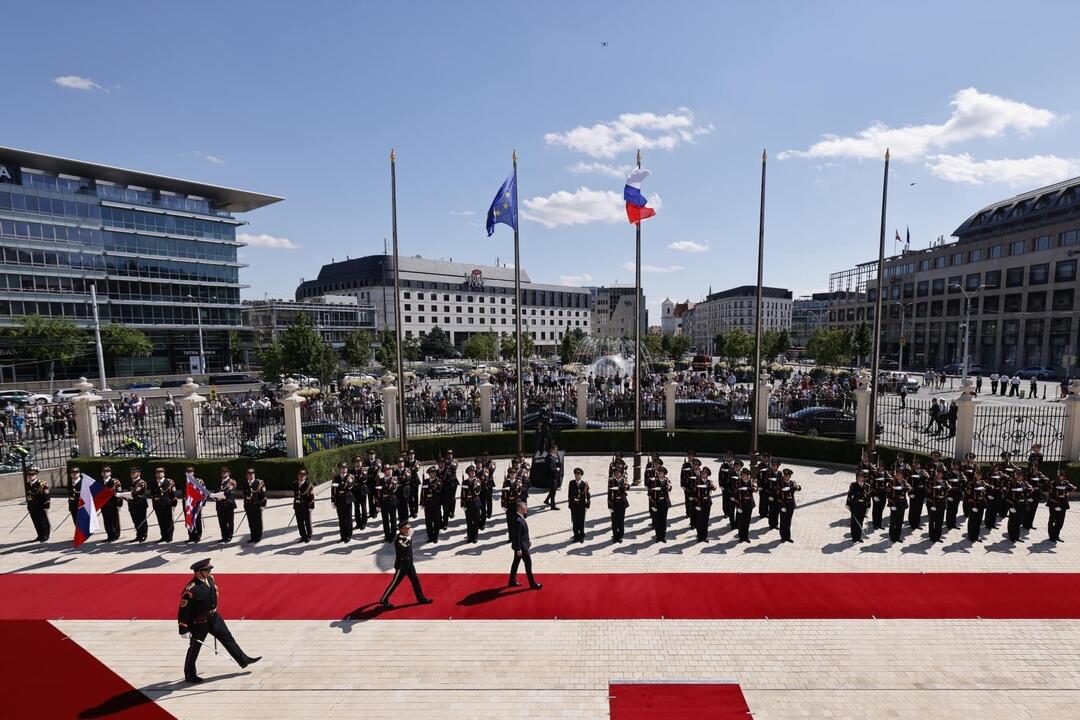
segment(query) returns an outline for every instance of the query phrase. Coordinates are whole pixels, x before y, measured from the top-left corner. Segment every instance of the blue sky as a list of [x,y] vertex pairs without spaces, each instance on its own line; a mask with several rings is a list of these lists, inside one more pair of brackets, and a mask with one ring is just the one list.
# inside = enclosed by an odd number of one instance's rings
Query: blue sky
[[313,278],[324,261],[380,251],[390,231],[388,150],[398,150],[401,252],[488,264],[512,259],[512,234],[504,225],[488,240],[482,216],[519,150],[523,266],[535,281],[586,284],[632,282],[633,232],[619,208],[623,172],[639,143],[653,175],[643,186],[660,211],[643,225],[644,284],[651,313],[663,297],[697,300],[709,290],[754,282],[761,150],[769,148],[765,281],[803,293],[826,289],[828,273],[875,257],[880,206],[881,149],[894,147],[887,234],[910,225],[914,249],[951,232],[972,212],[998,199],[1080,173],[1074,52],[1080,9],[1076,3],[934,2],[701,3],[336,3],[220,2],[16,4],[5,12],[6,71],[1,76],[0,144],[283,195],[286,201],[248,216],[255,243],[242,251],[246,297],[291,296],[301,277]]

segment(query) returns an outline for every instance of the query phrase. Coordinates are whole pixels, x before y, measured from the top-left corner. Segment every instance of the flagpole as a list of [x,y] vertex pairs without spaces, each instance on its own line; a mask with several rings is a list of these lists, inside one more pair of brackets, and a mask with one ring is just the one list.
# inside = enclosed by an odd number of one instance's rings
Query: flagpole
[[[640,380],[641,348],[640,344],[641,310],[641,219],[635,225],[635,281],[634,314],[635,319],[634,334],[634,359],[633,372],[634,400],[634,446],[633,485],[641,485],[641,403]],[[638,148],[636,156],[636,168],[641,169],[641,152]]]
[[875,305],[873,339],[873,358],[871,371],[869,407],[869,422],[867,448],[871,453],[875,450],[876,442],[876,412],[880,358],[881,317],[883,304],[886,219],[890,154],[888,148],[885,154],[879,246],[879,256],[877,266],[877,279]]
[[753,390],[751,408],[751,454],[756,455],[759,451],[759,431],[758,426],[759,402],[761,366],[761,342],[763,318],[763,273],[765,201],[767,158],[767,150],[763,150],[762,156],[759,216],[759,226],[756,297],[755,304],[755,345],[753,375]]
[[399,442],[400,452],[405,453],[407,449],[407,425],[406,421],[405,382],[403,369],[401,300],[400,294],[399,257],[397,219],[396,190],[396,153],[392,148],[390,156],[391,184],[393,269],[394,289],[396,364],[398,382],[398,406]]
[[513,174],[514,243],[514,266],[516,345],[516,441],[518,454],[523,452],[523,417],[524,413],[523,390],[522,350],[523,343],[522,326],[522,301],[520,283],[520,250],[519,233],[520,217],[517,211],[518,207],[517,198],[517,158],[516,149],[512,152]]

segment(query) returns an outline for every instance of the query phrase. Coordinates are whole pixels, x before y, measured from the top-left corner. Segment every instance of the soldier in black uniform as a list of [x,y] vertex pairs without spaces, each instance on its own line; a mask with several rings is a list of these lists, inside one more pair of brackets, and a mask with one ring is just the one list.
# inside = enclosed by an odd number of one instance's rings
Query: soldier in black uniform
[[[195,513],[191,529],[188,529],[188,537],[187,544],[195,544],[201,541],[201,537],[203,532],[203,512],[205,505]],[[186,486],[192,483],[195,478],[195,471],[193,466],[187,466],[185,469],[185,489],[181,496],[186,498]],[[201,483],[204,487],[206,483]]]
[[1033,489],[1031,501],[1022,523],[1024,528],[1028,530],[1035,529],[1034,523],[1038,508],[1045,498],[1044,492],[1049,490],[1051,483],[1049,477],[1042,473],[1041,468],[1043,460],[1042,447],[1040,443],[1034,443],[1028,458],[1028,466],[1029,480]]
[[543,502],[553,510],[559,510],[556,500],[556,494],[559,488],[561,472],[561,460],[558,453],[558,446],[552,445],[550,450],[545,459],[548,467],[548,475],[550,483],[548,494]]
[[218,492],[214,493],[216,510],[218,523],[221,534],[221,543],[229,543],[233,536],[235,526],[234,522],[235,518],[237,482],[231,476],[231,469],[227,466],[221,466],[221,479]]
[[465,515],[467,530],[467,541],[475,544],[478,540],[482,510],[482,483],[477,474],[475,466],[470,465],[466,467],[466,477],[462,483],[460,499],[462,508]]
[[437,543],[439,538],[439,534],[442,524],[442,502],[441,498],[442,490],[441,486],[442,480],[434,466],[428,468],[421,486],[420,502],[424,509],[426,537],[428,542]]
[[340,542],[345,543],[351,540],[353,532],[353,505],[354,497],[353,493],[355,480],[354,476],[350,473],[347,462],[341,460],[336,474],[331,478],[331,486],[330,497],[331,505],[335,508],[339,525]]
[[354,479],[352,494],[354,529],[365,529],[368,517],[368,504],[374,502],[373,497],[369,495],[367,472],[363,459],[359,456],[353,456],[352,461],[351,473]]
[[409,493],[410,491],[408,473],[405,467],[405,455],[399,455],[397,462],[393,467],[392,473],[398,482],[397,495],[397,521],[395,526],[399,527],[409,521]]
[[77,524],[77,514],[81,491],[82,475],[79,466],[73,465],[70,469],[69,474],[68,491],[68,509],[72,519],[73,526]]
[[41,542],[47,541],[51,533],[51,526],[48,514],[48,510],[51,503],[48,483],[39,479],[39,471],[35,466],[27,469],[26,488],[26,496],[28,511],[37,534],[36,541]]
[[244,508],[248,521],[250,533],[249,543],[255,544],[260,541],[263,533],[263,510],[267,502],[267,493],[264,481],[256,477],[256,473],[254,467],[249,467],[241,487]]
[[485,454],[475,458],[474,464],[481,482],[481,511],[480,526],[481,530],[485,529],[487,520],[492,517],[493,507],[493,499],[495,484],[495,464],[489,460]]
[[443,530],[447,528],[449,521],[455,518],[459,484],[458,467],[453,455],[453,451],[448,449],[445,453],[444,462],[443,492],[444,514]]
[[871,517],[874,528],[879,530],[883,528],[883,516],[887,503],[888,493],[890,485],[890,479],[883,467],[876,465],[870,469],[870,483],[872,494],[872,510]]
[[868,504],[870,503],[871,489],[866,480],[866,471],[860,467],[856,472],[856,479],[849,486],[846,503],[850,513],[850,530],[853,543],[863,543],[863,530]]
[[378,513],[378,508],[379,496],[375,489],[377,484],[379,484],[382,474],[382,461],[377,457],[374,449],[367,450],[367,458],[364,469],[366,491],[365,495],[367,499],[367,518],[375,518]]
[[114,493],[100,508],[102,520],[106,534],[105,542],[114,542],[119,538],[121,533],[119,508],[123,505],[123,498],[115,494],[122,490],[121,481],[112,477],[111,466],[106,465],[101,470],[101,479],[104,487],[112,489]]
[[1012,542],[1017,542],[1020,537],[1023,520],[1026,516],[1033,491],[1031,484],[1024,477],[1023,472],[1018,469],[1014,472],[1012,480],[1009,484],[1007,497],[1008,506],[1007,535]]
[[609,478],[608,489],[608,507],[610,511],[612,535],[613,542],[621,543],[623,538],[625,513],[628,506],[628,495],[629,487],[622,467],[615,467],[613,475]]
[[419,510],[419,496],[421,481],[419,464],[415,457],[415,451],[411,449],[407,452],[404,465],[405,477],[407,484],[408,514],[410,518],[417,518]]
[[910,501],[908,508],[908,522],[911,529],[916,530],[921,528],[923,508],[926,500],[929,481],[929,474],[922,467],[919,459],[915,458],[909,477],[909,482],[911,486]]
[[314,486],[309,480],[306,468],[301,468],[293,485],[293,502],[294,514],[298,530],[300,542],[309,543],[312,536],[312,526],[311,515],[315,505]]
[[929,525],[929,533],[932,543],[941,542],[943,523],[950,490],[945,478],[945,471],[940,467],[935,470],[933,479],[929,483],[926,491]]
[[567,501],[571,512],[573,539],[580,543],[585,541],[585,520],[586,512],[591,504],[590,490],[587,482],[583,478],[583,469],[577,466],[573,471],[574,477],[568,486],[568,496]]
[[693,513],[697,542],[707,542],[709,525],[711,518],[712,492],[717,488],[711,480],[711,470],[707,467],[701,467],[699,471],[695,485],[692,489],[693,497]]
[[412,529],[408,523],[403,523],[399,528],[394,542],[395,552],[394,576],[391,582],[379,600],[381,607],[389,609],[393,607],[390,601],[392,595],[404,578],[408,577],[418,604],[431,604],[433,600],[425,596],[415,569],[412,545]]
[[437,465],[437,472],[440,478],[441,501],[442,505],[441,524],[441,530],[447,530],[451,515],[450,510],[447,506],[447,501],[448,493],[451,498],[451,508],[456,495],[456,491],[458,483],[456,478],[451,478],[451,472],[448,467],[445,458],[438,458]]
[[959,463],[954,461],[952,470],[943,477],[948,487],[948,494],[944,521],[946,529],[958,529],[957,521],[959,509],[964,497],[964,488],[966,483],[964,470]]
[[698,505],[695,501],[696,488],[700,481],[702,470],[702,464],[699,458],[695,457],[691,460],[691,465],[689,470],[682,478],[685,483],[684,492],[686,495],[688,503],[688,519],[691,527],[696,533],[697,523],[697,509]]
[[668,477],[667,468],[661,465],[657,469],[650,483],[646,483],[654,531],[659,542],[666,542],[667,526],[667,518],[671,503],[670,496],[672,485]]
[[129,512],[136,536],[134,542],[141,543],[146,540],[148,532],[148,485],[141,475],[141,468],[134,466],[129,470],[130,482],[130,490],[126,492],[125,496],[128,501]]
[[801,486],[792,479],[792,469],[784,469],[781,473],[781,480],[774,490],[773,497],[773,502],[779,504],[780,508],[779,526],[780,536],[783,542],[794,543],[791,534],[791,524],[796,506],[795,493],[801,491]]
[[909,497],[912,487],[908,479],[910,471],[898,467],[893,473],[893,478],[888,487],[887,504],[890,510],[890,520],[889,531],[890,539],[894,542],[902,541],[904,514],[908,507]]
[[737,529],[737,513],[738,505],[736,501],[737,488],[739,483],[743,466],[743,460],[735,460],[732,464],[730,470],[726,476],[719,479],[720,484],[724,487],[729,497],[729,501],[727,513],[730,528]]
[[780,487],[783,483],[783,478],[780,469],[780,461],[772,458],[763,478],[758,481],[766,485],[766,495],[769,499],[768,516],[769,529],[778,529],[780,521],[780,511],[781,507],[779,501]]
[[988,494],[989,488],[985,481],[985,477],[982,471],[976,471],[973,479],[965,488],[964,512],[967,519],[967,537],[972,543],[981,541],[980,532],[983,516],[988,504]]
[[723,516],[731,520],[733,516],[732,501],[732,493],[733,485],[729,482],[734,471],[734,459],[732,451],[726,451],[718,469],[717,484],[721,492],[722,501],[721,506]]
[[1077,490],[1076,486],[1069,481],[1067,474],[1064,470],[1059,470],[1056,478],[1049,487],[1047,504],[1050,517],[1048,523],[1048,538],[1054,542],[1065,542],[1059,537],[1065,521],[1066,512],[1069,508],[1069,495]]
[[690,475],[694,473],[694,463],[698,462],[694,451],[688,451],[680,470],[680,486],[683,491],[685,515],[688,521],[692,522],[691,513],[692,501],[692,487],[696,480],[691,482]]
[[987,502],[985,512],[984,525],[987,530],[997,528],[997,518],[1000,514],[1003,499],[1006,494],[1006,480],[1001,463],[994,463],[987,478]]
[[194,573],[194,579],[185,586],[179,602],[178,619],[179,632],[182,637],[191,638],[184,665],[185,680],[190,683],[200,683],[204,680],[197,675],[196,664],[204,639],[209,635],[219,641],[242,669],[259,661],[261,657],[250,657],[241,650],[218,611],[218,588],[211,572],[213,568],[209,559],[204,559],[190,566]]
[[753,495],[757,489],[750,468],[742,468],[734,497],[737,515],[736,519],[740,542],[750,543],[749,532],[751,517],[755,504]]
[[165,477],[165,471],[163,467],[156,467],[154,480],[150,485],[150,492],[154,511],[161,535],[159,542],[172,542],[174,530],[173,508],[177,505],[176,487],[174,481]]
[[393,475],[391,466],[383,466],[383,474],[375,488],[378,495],[378,504],[381,515],[384,540],[388,544],[394,541],[397,514],[398,492],[398,481]]

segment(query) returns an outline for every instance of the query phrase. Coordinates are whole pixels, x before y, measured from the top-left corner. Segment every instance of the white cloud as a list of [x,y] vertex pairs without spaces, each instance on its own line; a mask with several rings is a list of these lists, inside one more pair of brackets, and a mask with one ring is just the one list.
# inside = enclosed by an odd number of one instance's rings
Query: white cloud
[[457,211],[452,210],[448,213],[453,216],[471,216],[476,215],[476,212],[471,210]]
[[[656,265],[642,264],[641,269],[642,273],[669,273],[678,272],[684,270],[683,266],[679,265],[657,266]],[[631,272],[635,271],[635,265],[633,261],[628,261],[623,264],[624,270]]]
[[566,286],[581,286],[591,282],[593,278],[589,273],[584,273],[577,275],[559,275],[559,284]]
[[292,250],[298,249],[301,247],[286,237],[279,237],[266,234],[258,234],[240,233],[236,236],[238,241],[245,243],[251,247],[257,247]]
[[85,91],[104,90],[102,86],[90,78],[74,75],[66,75],[53,78],[52,82],[57,85],[65,88]]
[[1072,165],[1080,161],[1054,156],[1037,155],[1027,158],[976,161],[967,153],[956,155],[929,155],[927,167],[932,174],[946,181],[978,185],[989,183],[1001,183],[1014,186],[1046,185],[1069,177]]
[[224,160],[217,156],[210,154],[208,154],[198,150],[194,150],[192,153],[212,164],[219,165],[224,165]]
[[700,244],[692,241],[678,241],[670,243],[667,247],[667,249],[679,252],[696,253],[705,252],[709,250],[709,246]]
[[881,158],[886,148],[890,149],[893,157],[899,159],[917,159],[936,149],[943,149],[951,145],[974,139],[999,137],[1011,129],[1023,134],[1048,126],[1058,118],[1053,112],[1020,102],[981,92],[974,88],[967,88],[956,93],[950,103],[952,113],[944,123],[906,126],[898,128],[892,128],[882,123],[876,123],[850,136],[825,135],[823,140],[804,151],[790,150],[779,153],[780,160],[794,157],[807,158],[839,158],[872,159]]
[[566,225],[577,225],[598,222],[612,223],[626,220],[625,213],[625,202],[620,194],[607,190],[599,191],[580,186],[576,191],[558,191],[546,197],[540,196],[524,200],[522,216],[550,228]]
[[578,126],[564,133],[552,132],[545,134],[545,142],[550,145],[563,146],[592,157],[610,159],[621,153],[633,151],[639,148],[644,150],[655,149],[671,150],[683,143],[691,143],[699,136],[707,134],[714,129],[712,125],[704,126],[695,124],[692,112],[682,107],[679,112],[659,115],[654,113],[624,113],[613,121],[597,123],[591,126]]
[[621,165],[617,166],[603,163],[579,161],[566,169],[575,175],[588,174],[597,174],[622,180],[625,179],[633,168],[633,165]]

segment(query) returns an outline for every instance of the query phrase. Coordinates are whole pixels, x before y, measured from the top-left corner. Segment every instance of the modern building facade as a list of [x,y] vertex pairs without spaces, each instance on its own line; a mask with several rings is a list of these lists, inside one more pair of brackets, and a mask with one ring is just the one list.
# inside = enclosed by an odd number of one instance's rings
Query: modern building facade
[[[692,326],[694,344],[698,351],[712,354],[715,336],[722,331],[741,329],[752,334],[756,327],[756,286],[746,285],[710,294],[703,300],[694,305]],[[764,287],[762,305],[762,330],[791,330],[792,291],[780,288]]]
[[816,293],[798,298],[792,302],[790,335],[792,348],[805,348],[813,335],[817,330],[828,327],[829,319],[829,311],[833,304],[842,298],[843,293],[838,297],[836,293]]
[[[631,338],[634,334],[635,306],[635,288],[631,285],[616,285],[612,286],[594,286],[587,288],[591,293],[590,305],[592,317],[592,336],[613,339]],[[642,337],[647,333],[648,321],[645,297],[643,291],[639,293],[641,317],[640,330]]]
[[[422,337],[435,326],[449,333],[453,344],[460,350],[473,334],[491,332],[501,335],[514,335],[515,329],[514,269],[510,268],[413,257],[400,257],[402,331],[405,337]],[[394,328],[393,275],[393,257],[389,255],[371,255],[323,265],[316,280],[302,281],[296,292],[297,302],[328,294],[355,296],[361,304],[374,306],[376,327]],[[589,289],[532,283],[526,271],[521,271],[523,330],[532,334],[538,351],[553,352],[566,333],[575,329],[591,332]]]
[[350,334],[363,330],[374,331],[376,327],[376,310],[373,305],[360,303],[356,295],[328,295],[309,298],[302,302],[278,299],[266,299],[243,301],[242,316],[245,329],[256,332],[259,342],[270,342],[279,338],[280,334],[302,315],[307,317],[322,337],[324,342],[336,348],[341,348]]
[[[231,363],[231,333],[241,328],[240,279],[236,228],[246,223],[235,216],[282,200],[272,196],[20,150],[0,147],[0,326],[10,326],[27,316],[67,318],[84,327],[92,326],[91,285],[96,287],[101,323],[121,323],[147,332],[155,348],[149,358],[115,358],[116,369],[123,374],[190,372],[199,355],[199,328],[201,324],[207,371],[221,370]],[[9,346],[4,360],[17,366],[22,377],[43,377],[41,363],[30,363],[22,349]],[[96,363],[92,344],[83,358],[63,368],[65,376],[91,375]]]

